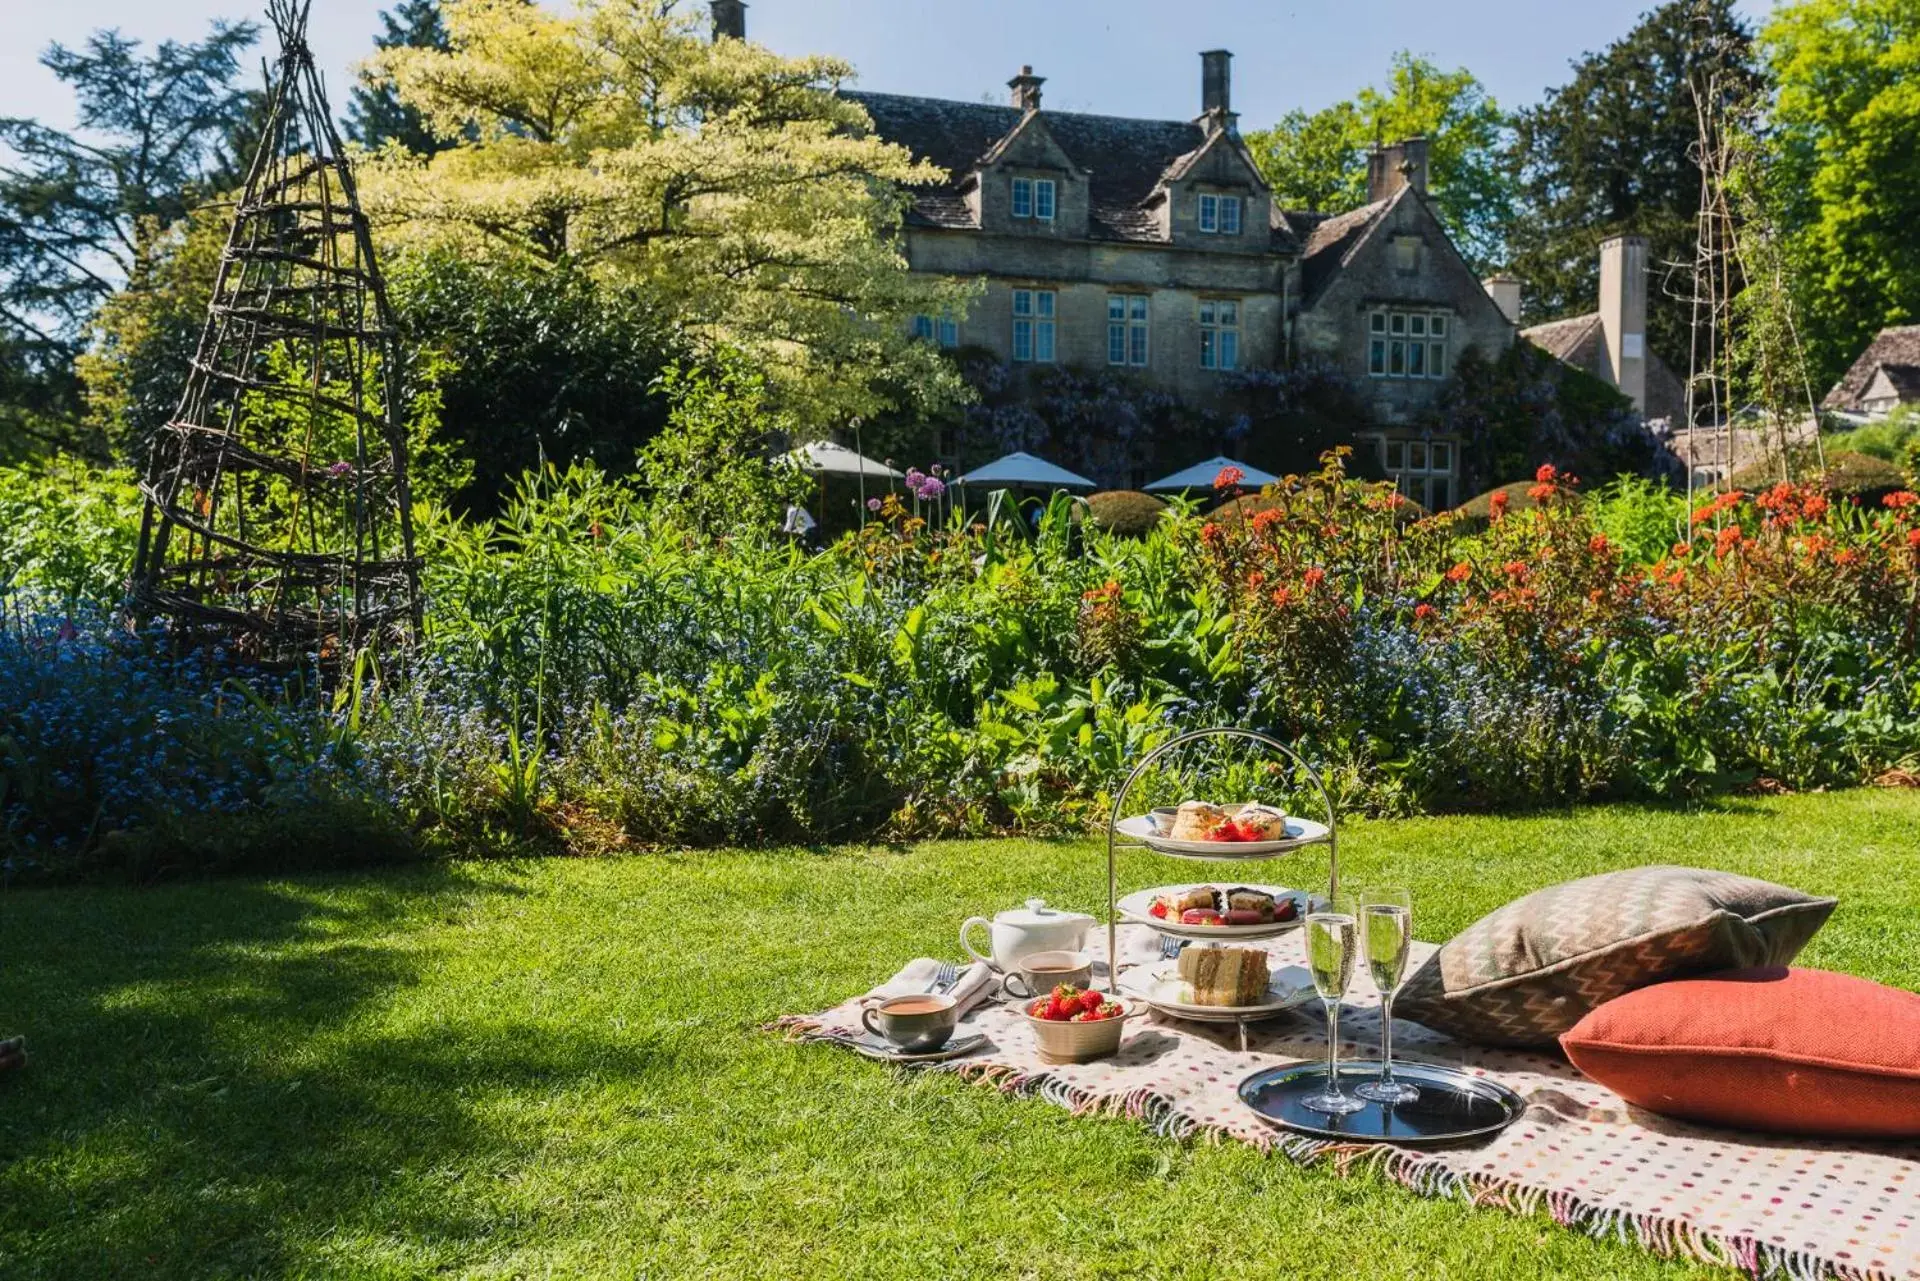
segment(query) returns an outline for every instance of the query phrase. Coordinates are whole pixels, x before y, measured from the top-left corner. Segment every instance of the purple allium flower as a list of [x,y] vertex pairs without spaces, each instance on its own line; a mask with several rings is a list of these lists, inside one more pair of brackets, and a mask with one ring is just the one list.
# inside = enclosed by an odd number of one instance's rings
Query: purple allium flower
[[351,474],[353,470],[352,463],[342,460],[332,464],[326,469],[329,476],[336,479],[343,478]]
[[921,485],[913,491],[921,500],[931,502],[941,497],[946,491],[946,485],[937,478],[929,476],[922,479]]
[[869,511],[878,512],[882,506],[882,501],[879,497],[868,498],[866,505]]

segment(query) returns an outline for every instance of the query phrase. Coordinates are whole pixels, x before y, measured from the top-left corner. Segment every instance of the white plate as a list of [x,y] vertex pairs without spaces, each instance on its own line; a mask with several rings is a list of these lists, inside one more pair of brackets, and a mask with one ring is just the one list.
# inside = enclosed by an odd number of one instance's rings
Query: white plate
[[[1310,905],[1307,893],[1282,887],[1263,885],[1239,885],[1229,882],[1201,882],[1157,887],[1126,895],[1116,901],[1116,909],[1126,921],[1149,926],[1164,934],[1181,938],[1224,941],[1261,939],[1277,936],[1301,927]],[[1289,920],[1247,925],[1224,925],[1216,926],[1188,925],[1151,916],[1150,910],[1154,897],[1185,891],[1196,885],[1212,884],[1221,889],[1248,888],[1272,895],[1277,900],[1290,899],[1296,903],[1296,912]]]
[[1287,838],[1254,842],[1229,842],[1176,840],[1155,835],[1151,816],[1139,815],[1121,820],[1113,829],[1119,836],[1139,842],[1161,853],[1181,857],[1220,861],[1232,861],[1268,858],[1300,847],[1325,841],[1330,834],[1325,824],[1293,816],[1286,817]]
[[1119,984],[1122,991],[1144,1002],[1157,1011],[1179,1018],[1207,1022],[1240,1022],[1270,1018],[1319,1000],[1308,970],[1302,966],[1286,966],[1272,974],[1265,999],[1252,1005],[1238,1006],[1197,1005],[1185,999],[1187,985],[1178,978],[1178,960],[1168,960],[1123,971]]

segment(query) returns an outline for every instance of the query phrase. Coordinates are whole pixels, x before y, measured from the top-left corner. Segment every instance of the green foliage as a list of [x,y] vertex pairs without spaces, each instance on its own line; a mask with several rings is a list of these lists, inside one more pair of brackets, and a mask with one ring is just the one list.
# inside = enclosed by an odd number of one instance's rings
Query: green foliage
[[1651,459],[1651,442],[1639,426],[1628,399],[1600,379],[1562,363],[1528,342],[1517,342],[1492,361],[1473,348],[1455,361],[1454,378],[1444,387],[1429,417],[1436,429],[1459,435],[1466,485],[1508,481],[1532,474],[1538,464],[1550,460],[1581,475],[1603,477],[1645,470]]
[[1827,434],[1822,441],[1828,453],[1856,453],[1884,460],[1901,467],[1911,477],[1920,466],[1920,406],[1901,406],[1885,418],[1857,427]]
[[648,290],[600,279],[568,258],[547,267],[520,260],[476,261],[447,251],[406,254],[391,264],[393,299],[417,359],[432,363],[433,380],[412,379],[414,394],[429,386],[439,397],[440,441],[471,469],[471,477],[452,497],[458,508],[483,516],[495,514],[518,476],[547,462],[587,460],[612,473],[629,471],[638,452],[664,425],[670,405],[654,389],[664,369],[687,355],[671,319]]
[[1636,476],[1620,476],[1587,495],[1583,514],[1633,563],[1651,564],[1663,558],[1675,543],[1687,539],[1689,532],[1689,514],[1684,496],[1663,483]]
[[1880,327],[1920,320],[1920,246],[1913,232],[1920,219],[1920,8],[1909,0],[1799,0],[1776,8],[1761,35],[1761,48],[1779,88],[1771,115],[1779,189],[1787,195],[1786,227],[1792,237],[1791,261],[1801,276],[1807,342],[1820,388],[1832,384]]
[[256,37],[253,24],[216,22],[203,42],[162,41],[150,55],[116,31],[97,31],[80,51],[52,44],[40,61],[73,90],[84,134],[62,131],[33,120],[0,118],[0,227],[0,329],[8,345],[32,351],[27,367],[58,380],[82,345],[94,311],[124,282],[140,282],[150,262],[154,238],[233,178],[236,139],[243,140],[256,105],[255,96],[237,87],[243,53]]
[[[350,94],[344,132],[354,141],[373,150],[392,142],[411,154],[430,155],[452,144],[432,133],[420,111],[401,102],[391,86],[374,76],[363,75]],[[381,29],[374,42],[377,49],[409,48],[448,51],[450,44],[437,0],[400,0],[392,9],[380,13]]]
[[737,537],[756,542],[765,540],[779,527],[786,505],[805,496],[807,481],[791,464],[773,457],[773,450],[791,436],[791,423],[769,409],[767,383],[742,355],[722,352],[712,363],[696,366],[671,365],[660,378],[661,393],[671,406],[667,429],[656,435],[640,454],[640,481],[652,494],[657,513],[701,538]]
[[73,617],[110,609],[120,602],[130,564],[141,503],[131,477],[124,472],[97,470],[70,460],[54,460],[35,466],[0,469],[0,602],[17,610],[42,609]]
[[1290,206],[1338,213],[1366,202],[1366,151],[1372,142],[1420,136],[1429,144],[1429,196],[1468,262],[1477,270],[1489,270],[1503,260],[1505,229],[1511,217],[1513,186],[1500,157],[1508,121],[1479,80],[1462,67],[1448,72],[1410,51],[1395,53],[1385,87],[1364,86],[1352,101],[1338,102],[1311,115],[1295,109],[1270,130],[1248,134],[1248,144],[1276,195]]
[[[1597,244],[1611,234],[1630,233],[1648,237],[1652,264],[1693,261],[1701,179],[1693,158],[1699,124],[1689,78],[1717,74],[1724,107],[1753,101],[1764,85],[1752,51],[1752,34],[1731,0],[1671,0],[1647,13],[1625,37],[1575,63],[1573,78],[1541,102],[1515,114],[1512,158],[1521,216],[1511,226],[1509,267],[1527,283],[1527,324],[1591,311],[1598,296]],[[1659,287],[1657,265],[1647,306],[1650,348],[1678,368],[1690,349],[1689,307]]]

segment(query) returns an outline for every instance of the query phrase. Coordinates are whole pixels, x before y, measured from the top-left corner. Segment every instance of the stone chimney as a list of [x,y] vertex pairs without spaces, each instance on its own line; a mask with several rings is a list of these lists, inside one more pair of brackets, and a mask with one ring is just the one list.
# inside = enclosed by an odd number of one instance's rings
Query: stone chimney
[[1034,75],[1031,65],[1023,65],[1018,74],[1007,82],[1011,93],[1011,102],[1014,107],[1023,111],[1038,111],[1041,107],[1041,88],[1045,78]]
[[1231,52],[1223,49],[1202,52],[1202,119],[1211,132],[1216,128],[1233,129],[1238,117],[1231,109]]
[[1368,177],[1369,203],[1385,200],[1407,185],[1424,194],[1427,189],[1428,165],[1428,141],[1422,137],[1414,137],[1383,145],[1376,145],[1368,154]]
[[1501,272],[1483,281],[1483,286],[1489,296],[1508,321],[1516,326],[1520,323],[1522,299],[1522,280],[1507,273]]
[[710,0],[712,38],[716,41],[723,38],[746,40],[745,11],[747,7],[743,0]]
[[1645,413],[1646,349],[1645,335],[1649,260],[1648,242],[1644,237],[1625,235],[1608,238],[1600,244],[1600,275],[1599,312],[1603,337],[1603,376],[1632,400],[1636,410]]

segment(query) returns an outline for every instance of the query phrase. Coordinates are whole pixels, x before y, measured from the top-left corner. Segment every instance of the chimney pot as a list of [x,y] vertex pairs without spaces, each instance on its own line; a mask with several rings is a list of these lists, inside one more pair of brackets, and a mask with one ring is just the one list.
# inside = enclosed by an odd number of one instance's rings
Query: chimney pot
[[1422,137],[1412,137],[1384,145],[1376,145],[1368,155],[1368,183],[1370,203],[1386,199],[1409,185],[1422,194],[1427,190],[1428,159],[1428,141]]
[[1014,107],[1023,111],[1038,111],[1041,106],[1041,90],[1045,77],[1035,76],[1031,65],[1023,65],[1018,74],[1007,82],[1011,93],[1011,102]]
[[717,41],[723,38],[746,39],[745,12],[747,6],[744,0],[710,0],[711,26],[712,39]]
[[1202,51],[1202,116],[1230,122],[1233,118],[1231,103],[1231,52],[1224,49]]
[[1483,281],[1483,287],[1491,299],[1508,321],[1516,326],[1520,323],[1523,283],[1520,279],[1502,271]]

